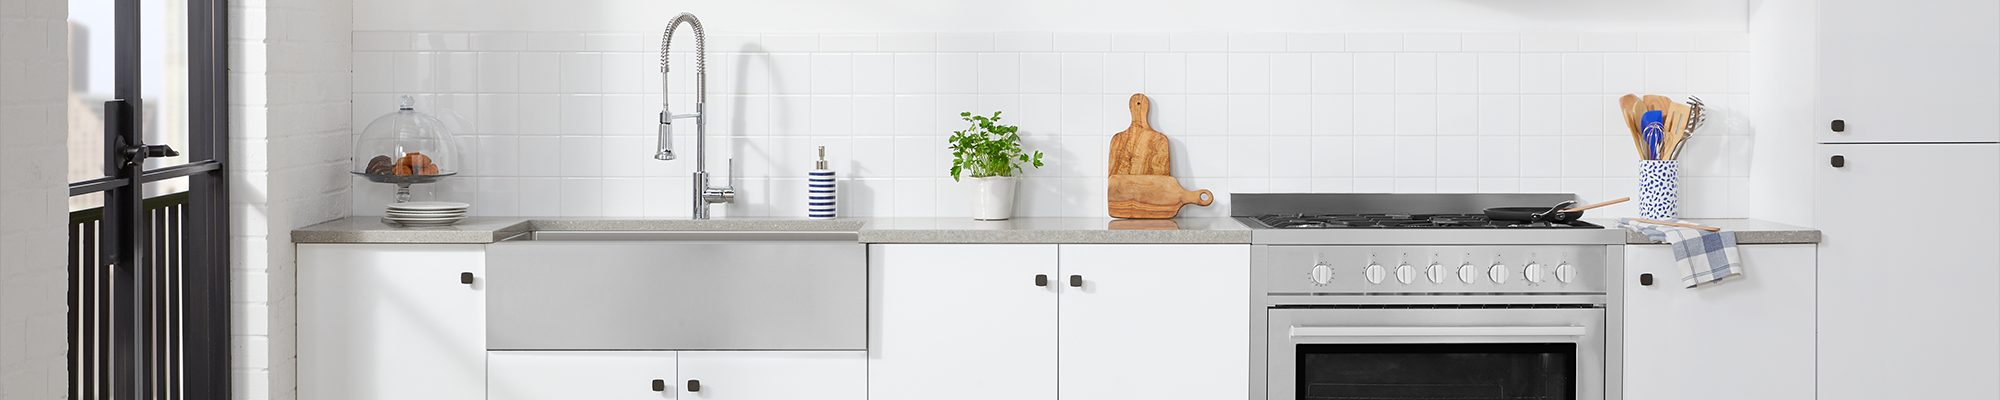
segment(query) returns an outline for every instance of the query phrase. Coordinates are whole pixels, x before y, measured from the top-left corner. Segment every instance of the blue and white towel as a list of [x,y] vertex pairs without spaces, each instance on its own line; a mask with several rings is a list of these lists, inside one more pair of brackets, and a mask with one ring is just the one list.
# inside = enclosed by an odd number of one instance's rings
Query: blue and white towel
[[1733,232],[1709,232],[1700,230],[1632,221],[1628,218],[1621,218],[1618,225],[1623,228],[1638,232],[1653,240],[1663,242],[1671,246],[1677,263],[1683,274],[1681,281],[1689,288],[1741,274],[1743,267],[1738,253],[1736,237]]

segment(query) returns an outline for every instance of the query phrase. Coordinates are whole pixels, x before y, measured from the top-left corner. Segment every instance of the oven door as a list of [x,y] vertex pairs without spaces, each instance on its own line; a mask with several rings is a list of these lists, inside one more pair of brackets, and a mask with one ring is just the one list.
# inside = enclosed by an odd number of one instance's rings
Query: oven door
[[1419,399],[1494,400],[1605,400],[1605,310],[1600,308],[1274,308],[1269,310],[1267,352],[1267,400]]

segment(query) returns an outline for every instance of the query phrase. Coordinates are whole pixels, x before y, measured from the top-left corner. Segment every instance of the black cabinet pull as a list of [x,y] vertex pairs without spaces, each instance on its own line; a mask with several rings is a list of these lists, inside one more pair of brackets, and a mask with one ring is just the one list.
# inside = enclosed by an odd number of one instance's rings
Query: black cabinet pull
[[1830,159],[1830,166],[1837,168],[1842,168],[1846,166],[1846,161],[1844,155],[1833,155]]
[[702,389],[699,380],[688,380],[686,384],[687,390],[690,392],[698,392]]
[[1045,274],[1037,274],[1035,277],[1035,286],[1040,287],[1047,287],[1049,283],[1049,277]]
[[460,283],[468,285],[473,284],[474,280],[474,275],[470,272],[461,272],[459,279]]
[[1844,120],[1839,119],[1831,120],[1831,130],[1834,132],[1844,132],[1846,129],[1846,124]]
[[1643,286],[1652,286],[1654,283],[1654,279],[1653,274],[1649,273],[1642,273],[1639,278],[1639,283]]
[[1068,285],[1071,287],[1075,287],[1079,288],[1083,286],[1084,282],[1082,277],[1079,275],[1070,275]]
[[666,382],[662,379],[656,379],[651,381],[651,386],[653,391],[658,392],[662,392],[666,391]]

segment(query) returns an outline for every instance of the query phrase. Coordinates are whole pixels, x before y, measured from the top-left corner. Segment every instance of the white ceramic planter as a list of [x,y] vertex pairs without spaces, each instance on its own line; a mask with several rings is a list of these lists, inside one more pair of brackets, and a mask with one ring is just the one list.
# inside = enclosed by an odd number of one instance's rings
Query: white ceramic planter
[[973,218],[977,220],[1006,220],[1011,218],[1014,207],[1017,182],[1016,177],[966,177],[962,184],[970,185],[970,207]]

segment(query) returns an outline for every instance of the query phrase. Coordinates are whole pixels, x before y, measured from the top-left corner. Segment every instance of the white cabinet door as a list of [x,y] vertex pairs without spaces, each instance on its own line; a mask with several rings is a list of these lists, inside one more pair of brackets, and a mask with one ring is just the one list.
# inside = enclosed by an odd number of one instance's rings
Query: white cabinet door
[[489,372],[486,398],[490,400],[644,400],[675,399],[682,385],[677,377],[676,353],[669,351],[496,351],[489,354]]
[[[1818,319],[1818,386],[1821,399],[2000,399],[2000,311],[2000,269],[1994,266],[2000,255],[2000,144],[1916,144],[1860,145],[1820,145],[1815,220],[1824,233],[1820,256]],[[1846,166],[1838,169],[1824,163],[1834,155],[1844,156]]]
[[[1056,245],[961,245],[889,244],[870,246],[870,301],[869,392],[872,400],[1053,400],[1056,395]],[[1036,286],[1036,275],[1049,276],[1047,287]]]
[[[302,400],[385,400],[389,399],[484,400],[485,356],[485,308],[483,294],[484,258],[482,245],[307,245],[298,245],[298,391]],[[461,273],[473,274],[473,284],[461,284]]]
[[[1250,324],[1249,251],[1246,245],[1061,245],[1061,273],[1060,342],[1061,400],[1184,399],[1244,398],[1249,396]],[[1080,281],[1082,287],[1072,287],[1072,278]]]
[[[1989,0],[1927,0],[1915,2],[1871,0],[1819,0],[1820,90],[1818,136],[1822,142],[1971,142],[2000,140],[2000,120],[1989,117],[2000,106],[2000,2]],[[1831,131],[1829,121],[1838,119],[1847,122],[1844,134]]]
[[863,400],[868,398],[866,353],[857,351],[784,352],[776,351],[704,351],[700,352],[680,352],[679,365],[680,399],[687,400]]
[[[1679,283],[1682,273],[1673,261],[1672,248],[1664,245],[1626,246],[1626,276],[1624,280],[1624,330],[1623,391],[1625,400],[1742,399],[1747,400],[1813,400],[1815,267],[1816,248],[1812,245],[1746,245],[1738,248],[1746,269],[1744,274],[1713,285],[1690,289]],[[1657,282],[1650,286],[1640,286],[1638,276],[1651,273]]]

